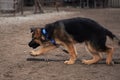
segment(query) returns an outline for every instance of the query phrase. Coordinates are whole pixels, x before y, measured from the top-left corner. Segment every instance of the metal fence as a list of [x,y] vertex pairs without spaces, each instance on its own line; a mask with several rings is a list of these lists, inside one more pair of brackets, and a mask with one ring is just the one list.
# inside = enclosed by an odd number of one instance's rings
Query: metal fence
[[[120,8],[120,0],[72,0],[74,4],[80,6],[84,8],[85,7],[91,8],[91,7],[95,8],[100,7],[109,7],[116,8]],[[19,1],[28,1],[29,3],[30,0],[0,0],[0,11],[3,10],[15,10],[19,8],[21,4],[21,2]],[[53,2],[54,1],[54,2],[57,1],[61,1],[61,4],[65,4],[64,0],[63,0],[49,0]],[[44,2],[45,5],[45,1],[50,1],[48,0],[41,0],[41,4]],[[47,6],[48,6],[48,5],[46,2]],[[72,6],[72,3],[71,4]]]
[[108,4],[110,8],[111,7],[116,8],[120,8],[120,0],[109,0]]
[[12,0],[0,0],[0,10],[14,10],[14,5],[13,7],[14,1]]

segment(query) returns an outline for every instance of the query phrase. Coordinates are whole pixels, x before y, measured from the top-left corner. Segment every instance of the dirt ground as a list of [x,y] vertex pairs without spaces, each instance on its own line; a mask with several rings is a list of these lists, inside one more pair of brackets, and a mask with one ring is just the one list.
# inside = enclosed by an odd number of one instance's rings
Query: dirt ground
[[[115,34],[120,38],[120,9],[76,9],[78,10],[74,9],[73,8],[71,12],[70,9],[68,11],[66,10],[58,12],[54,12],[42,14],[36,14],[34,15],[32,14],[24,16],[8,17],[0,17],[0,80],[120,80],[120,47],[116,46],[115,47],[116,49],[112,60],[116,60],[116,62],[113,66],[109,66],[105,64],[105,60],[100,61],[98,64],[88,65],[82,64],[80,60],[83,59],[90,59],[91,57],[85,49],[83,44],[76,44],[78,55],[78,59],[75,64],[71,65],[67,65],[63,63],[65,59],[66,60],[69,59],[69,55],[65,53],[60,49],[56,49],[49,52],[44,55],[36,57],[33,57],[29,55],[29,51],[33,49],[28,47],[27,43],[31,40],[30,27],[34,26],[38,26],[43,27],[45,24],[53,22],[57,20],[74,17],[87,17],[95,20],[104,26]],[[108,40],[108,45],[112,42]],[[104,57],[105,59],[105,55],[104,53]]]

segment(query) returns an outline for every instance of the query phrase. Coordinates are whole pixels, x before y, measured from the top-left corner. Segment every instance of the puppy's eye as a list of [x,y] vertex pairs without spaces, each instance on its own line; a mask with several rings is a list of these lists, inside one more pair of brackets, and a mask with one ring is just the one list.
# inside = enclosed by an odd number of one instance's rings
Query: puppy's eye
[[35,37],[34,36],[33,40],[37,39],[38,40],[40,39]]

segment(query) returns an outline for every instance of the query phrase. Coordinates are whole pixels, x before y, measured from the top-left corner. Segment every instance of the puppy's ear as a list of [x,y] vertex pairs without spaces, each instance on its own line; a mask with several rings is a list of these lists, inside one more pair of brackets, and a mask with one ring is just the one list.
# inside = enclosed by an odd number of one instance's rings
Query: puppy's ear
[[35,31],[36,28],[32,27],[31,29],[30,27],[30,31],[31,33]]

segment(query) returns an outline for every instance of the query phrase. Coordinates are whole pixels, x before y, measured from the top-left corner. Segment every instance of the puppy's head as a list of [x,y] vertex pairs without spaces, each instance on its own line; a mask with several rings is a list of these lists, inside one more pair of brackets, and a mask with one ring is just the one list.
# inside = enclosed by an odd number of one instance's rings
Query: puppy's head
[[28,45],[30,46],[28,47],[32,47],[34,49],[41,45],[43,44],[41,43],[45,40],[42,38],[41,28],[31,28],[32,38]]

